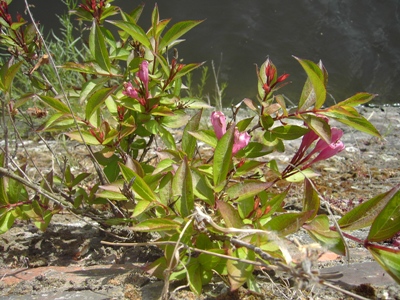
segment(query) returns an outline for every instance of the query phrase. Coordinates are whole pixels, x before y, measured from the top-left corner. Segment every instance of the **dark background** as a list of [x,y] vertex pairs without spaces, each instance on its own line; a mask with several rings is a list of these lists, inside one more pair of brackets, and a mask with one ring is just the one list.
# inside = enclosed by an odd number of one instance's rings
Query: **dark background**
[[[186,62],[214,61],[221,69],[221,81],[229,82],[225,99],[226,103],[241,101],[243,97],[255,98],[256,84],[255,64],[261,65],[266,58],[270,57],[278,69],[279,73],[290,73],[291,84],[280,91],[296,103],[306,76],[292,55],[318,62],[321,58],[329,73],[328,90],[334,100],[341,101],[357,92],[365,91],[380,94],[375,103],[398,103],[400,91],[400,1],[396,0],[294,0],[254,0],[250,1],[240,0],[158,0],[161,18],[172,18],[172,23],[183,20],[206,20],[183,37],[188,41],[178,46],[179,55]],[[59,0],[29,0],[35,19],[46,27],[46,32],[59,26],[56,14],[61,14],[66,11],[65,5]],[[129,12],[142,2],[146,4],[145,11],[139,23],[147,29],[150,24],[150,15],[156,1],[117,0],[112,3]],[[14,11],[24,12],[24,0],[14,0],[9,7]]]

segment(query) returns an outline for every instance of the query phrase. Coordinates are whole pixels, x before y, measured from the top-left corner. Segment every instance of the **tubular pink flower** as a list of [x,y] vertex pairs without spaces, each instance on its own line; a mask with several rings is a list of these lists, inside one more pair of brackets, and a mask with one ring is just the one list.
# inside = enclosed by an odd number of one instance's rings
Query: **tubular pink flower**
[[217,139],[221,139],[222,137],[226,132],[226,120],[225,116],[222,112],[218,111],[214,111],[216,112],[212,112],[211,117],[211,122],[213,126]]
[[338,141],[336,142],[331,144],[324,148],[316,157],[303,167],[303,169],[305,169],[315,163],[322,160],[325,160],[333,156],[342,151],[345,147],[342,141]]
[[133,87],[131,82],[127,82],[125,83],[124,84],[124,89],[122,93],[127,96],[131,98],[138,99],[138,93],[137,89]]
[[320,139],[317,143],[313,151],[313,153],[315,153],[323,150],[328,147],[334,147],[331,145],[334,145],[337,141],[341,140],[340,139],[343,135],[343,131],[338,128],[335,128],[335,127],[331,129],[331,144],[326,143],[324,140]]
[[239,132],[237,128],[235,128],[234,137],[234,142],[232,152],[233,156],[234,155],[240,150],[247,146],[249,143],[251,138],[249,134],[246,132]]
[[148,65],[148,61],[144,60],[139,66],[139,70],[137,74],[137,75],[143,84],[145,88],[146,93],[147,95],[148,90],[149,78]]

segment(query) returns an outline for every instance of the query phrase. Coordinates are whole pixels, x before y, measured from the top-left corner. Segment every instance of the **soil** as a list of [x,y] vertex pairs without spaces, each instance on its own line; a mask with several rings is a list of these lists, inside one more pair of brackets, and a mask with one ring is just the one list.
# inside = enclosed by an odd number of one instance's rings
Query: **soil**
[[[7,232],[0,236],[0,299],[158,299],[164,283],[144,273],[143,267],[163,254],[159,249],[152,246],[134,247],[121,247],[104,245],[100,241],[116,241],[114,237],[107,234],[100,230],[98,224],[89,218],[79,219],[68,213],[62,213],[54,216],[50,225],[45,232],[41,232],[29,222],[19,221]],[[339,216],[358,204],[391,188],[400,182],[400,145],[399,141],[400,127],[400,107],[377,107],[373,108],[361,107],[360,112],[376,126],[384,138],[380,139],[339,126],[346,130],[343,140],[347,148],[337,156],[317,165],[315,170],[321,174],[321,180],[317,179],[318,188],[328,201],[335,214]],[[343,275],[331,283],[370,299],[400,299],[400,288],[383,270],[379,268],[367,251],[357,244],[350,242],[350,266],[345,259],[328,252],[315,262],[322,273],[337,270]],[[256,275],[263,291],[262,295],[249,294],[243,287],[235,292],[230,292],[222,280],[216,277],[212,283],[205,287],[202,296],[196,296],[180,282],[171,283],[171,299],[354,299],[335,290],[317,285],[299,287],[292,280],[282,281],[270,273],[258,272]],[[113,233],[130,234],[130,243],[148,240],[149,236],[131,234],[129,228],[114,226]],[[273,156],[282,164],[289,161],[290,155],[298,146],[298,142],[286,143],[287,153]],[[299,210],[300,186],[291,193],[286,208],[293,210]],[[301,231],[296,237],[302,245],[311,245],[312,241]],[[368,231],[364,229],[351,234],[364,238]],[[387,242],[395,247],[399,247],[400,239]],[[79,160],[79,166],[86,168],[85,160]],[[367,274],[361,277],[362,271]]]

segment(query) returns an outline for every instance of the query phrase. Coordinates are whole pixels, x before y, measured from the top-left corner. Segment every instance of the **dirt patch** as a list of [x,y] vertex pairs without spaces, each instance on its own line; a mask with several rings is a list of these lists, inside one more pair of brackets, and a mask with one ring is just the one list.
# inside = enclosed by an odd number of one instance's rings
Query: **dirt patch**
[[[164,283],[146,275],[142,267],[163,255],[160,250],[152,246],[140,247],[115,247],[102,245],[101,240],[116,241],[113,237],[100,230],[97,223],[88,218],[84,220],[78,219],[72,215],[67,213],[54,216],[53,220],[46,232],[41,232],[28,222],[18,221],[8,232],[0,236],[0,249],[2,253],[0,257],[0,294],[4,299],[29,295],[30,299],[40,299],[45,292],[54,299],[66,293],[71,296],[89,299],[158,299]],[[335,213],[339,215],[377,194],[388,190],[400,181],[400,144],[399,140],[400,116],[400,109],[393,107],[361,108],[361,113],[371,121],[380,131],[385,138],[381,140],[365,134],[346,129],[343,140],[347,148],[336,157],[317,165],[315,170],[321,173],[321,179],[316,180],[320,191],[326,197]],[[338,292],[321,288],[316,286],[312,289],[296,289],[290,288],[296,283],[289,280],[284,282],[280,281],[271,274],[260,272],[256,274],[261,284],[263,295],[250,295],[243,289],[231,293],[225,284],[218,278],[205,288],[202,296],[195,296],[187,287],[179,288],[183,283],[173,283],[171,290],[178,289],[170,295],[172,299],[293,299],[301,298],[326,299],[338,299]],[[345,287],[371,299],[400,299],[399,286],[390,281],[382,284],[380,277],[374,281],[358,281]],[[373,260],[366,250],[355,243],[349,243],[351,250],[351,263],[369,263]],[[346,262],[344,258],[331,257],[327,260],[318,262],[319,268],[340,267],[341,272],[345,274]],[[301,201],[301,186],[293,190],[286,205],[294,210],[299,209]],[[146,241],[150,237],[134,235],[126,227],[113,227],[113,231],[131,237],[127,242]],[[282,165],[289,160],[291,154],[299,146],[295,142],[287,144],[288,153],[274,156]],[[310,239],[303,233],[299,233],[298,238],[304,244],[311,243]],[[90,169],[84,158],[76,160],[80,167]],[[368,232],[364,230],[356,233],[364,238]],[[351,283],[351,275],[345,282]],[[369,267],[377,269],[376,265]],[[343,299],[348,296],[339,296]],[[69,269],[56,269],[64,267]]]

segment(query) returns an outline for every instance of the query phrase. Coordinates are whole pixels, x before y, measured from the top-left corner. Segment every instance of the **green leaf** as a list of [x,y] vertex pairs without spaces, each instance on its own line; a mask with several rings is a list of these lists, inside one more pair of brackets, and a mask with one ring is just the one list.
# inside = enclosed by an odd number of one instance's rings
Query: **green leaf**
[[171,150],[176,150],[176,146],[174,138],[170,131],[169,131],[165,128],[163,126],[159,125],[158,127],[159,131],[158,130],[158,135],[161,139],[167,148]]
[[353,107],[364,104],[370,101],[377,96],[376,94],[362,93],[358,93],[349,98],[336,104],[334,107],[349,106]]
[[300,172],[295,171],[295,173],[285,178],[286,181],[291,182],[301,182],[305,180],[306,178],[309,179],[319,176],[321,175],[315,172],[312,169],[308,168],[310,169],[303,170]]
[[151,43],[146,34],[141,27],[136,24],[130,22],[122,21],[114,21],[108,20],[106,21],[118,27],[130,35],[133,39],[133,40],[137,41],[142,44],[145,48],[152,49]]
[[[374,197],[367,201],[359,205],[350,211],[341,218],[338,222],[341,229],[346,230],[353,230],[363,228],[368,226],[372,224],[376,218],[387,204],[398,192],[400,188],[400,184],[399,184],[387,192],[386,192]],[[379,226],[380,221],[379,220],[376,226]]]
[[368,249],[375,259],[390,276],[399,284],[400,284],[400,250],[397,250],[391,249],[391,251],[386,251],[382,249],[380,249],[372,245],[371,244],[368,248]]
[[11,86],[14,78],[19,70],[23,62],[23,60],[20,61],[14,64],[10,65],[10,62],[4,62],[3,66],[1,67],[0,74],[0,89],[5,93],[9,92]]
[[195,263],[191,263],[187,268],[187,278],[189,285],[190,289],[197,295],[201,294],[203,282],[202,281],[202,275],[203,271],[200,265],[196,261]]
[[193,189],[194,187],[194,195],[198,198],[208,203],[208,204],[213,206],[215,201],[214,197],[214,193],[208,179],[195,168],[193,168],[192,171]]
[[161,124],[166,127],[171,128],[178,128],[186,125],[190,117],[190,116],[184,113],[185,112],[180,112],[176,111],[173,116],[167,116],[163,117]]
[[41,100],[48,105],[57,111],[68,114],[70,113],[70,111],[67,105],[66,105],[59,100],[55,98],[43,95],[38,95]]
[[248,181],[240,182],[229,187],[226,191],[228,197],[236,202],[240,202],[240,201],[250,197],[253,197],[263,191],[269,188],[273,185],[273,182],[264,182],[252,180],[246,180]]
[[273,152],[274,148],[269,146],[267,146],[261,143],[255,142],[250,142],[246,147],[238,151],[236,155],[236,157],[240,158],[244,157],[248,159],[251,158],[256,158],[264,156],[272,152]]
[[367,240],[373,242],[380,242],[391,238],[400,231],[400,190],[397,193],[393,195],[386,205],[378,215],[372,224],[369,233]]
[[227,175],[231,167],[232,154],[232,150],[234,141],[234,126],[231,126],[227,131],[217,143],[214,154],[213,169],[213,176],[214,182],[215,192],[220,192],[224,186],[220,184],[225,182],[227,178]]
[[242,176],[257,168],[262,166],[265,165],[265,162],[258,161],[252,160],[248,160],[246,161],[238,167],[236,168],[235,177]]
[[172,44],[183,35],[190,30],[202,22],[203,21],[196,21],[188,20],[190,21],[185,21],[179,22],[175,24],[166,32],[161,41],[159,47],[162,51],[165,47],[169,47]]
[[305,122],[308,126],[311,129],[322,139],[328,144],[331,144],[331,128],[329,124],[322,118],[317,117],[313,115],[307,114],[302,116]]
[[134,208],[133,212],[131,216],[132,218],[136,218],[143,213],[150,209],[155,203],[154,201],[142,200],[138,200]]
[[214,131],[210,130],[201,130],[199,131],[194,132],[192,131],[188,131],[188,133],[200,141],[201,141],[209,145],[214,148],[217,146],[217,141],[218,141],[215,135]]
[[[238,261],[228,260],[227,263],[228,276],[230,284],[231,290],[236,290],[242,286],[247,280],[254,270],[254,266],[250,264],[244,262]],[[249,260],[255,260],[255,254],[251,251],[246,248],[242,247],[235,250],[232,254],[233,257]]]
[[111,96],[117,88],[119,86],[115,86],[110,88],[105,88],[98,90],[92,94],[88,100],[86,105],[85,116],[86,120],[89,120],[93,114],[97,111],[107,98]]
[[320,200],[317,192],[314,188],[313,184],[311,184],[310,180],[305,180],[305,186],[304,188],[305,192],[303,200],[303,211],[311,211],[313,212],[310,217],[310,219],[315,217],[320,207]]
[[[5,180],[5,176],[1,175],[0,178],[0,204],[5,205],[9,205],[10,203],[7,193],[7,180]],[[0,167],[2,167],[3,169],[5,161],[4,152],[1,152],[0,155]]]
[[70,138],[79,142],[88,144],[89,145],[100,145],[100,142],[91,134],[85,131],[83,131],[81,132],[84,139],[83,141],[82,138],[78,131],[73,131],[75,132],[71,132],[64,134],[66,135]]
[[326,111],[321,111],[321,114],[334,119],[355,129],[377,137],[381,138],[379,131],[366,119],[357,112],[353,107],[347,106],[342,106],[340,107],[335,107],[331,108]]
[[157,200],[157,198],[153,191],[139,175],[129,168],[121,163],[119,163],[120,168],[123,176],[126,182],[129,182],[134,179],[132,186],[133,191],[142,199],[145,200],[152,202]]
[[276,137],[281,138],[285,140],[292,140],[297,139],[301,137],[306,134],[310,130],[307,128],[295,125],[291,125],[289,124],[290,125],[286,125],[273,128],[270,130]]
[[236,124],[237,129],[238,127],[239,132],[242,132],[246,130],[247,128],[251,123],[254,118],[255,117],[251,117],[243,119]]
[[315,217],[311,222],[303,225],[303,228],[307,230],[311,237],[324,247],[340,255],[346,255],[345,245],[339,233],[330,229],[329,220],[326,215],[320,215]]
[[[309,82],[310,82],[312,89],[310,93],[302,95],[298,108],[299,111],[305,111],[314,104],[315,109],[319,109],[324,103],[326,99],[326,93],[325,80],[324,75],[322,71],[318,66],[318,65],[308,60],[304,60],[296,57],[295,58],[301,65],[307,74]],[[313,97],[312,94],[313,92],[315,95],[315,100],[309,101],[309,97]]]
[[111,68],[111,64],[109,58],[109,54],[107,50],[106,45],[103,34],[99,26],[95,20],[93,20],[92,27],[89,36],[89,48],[92,55],[99,66],[104,70],[108,72],[110,72]]
[[281,237],[297,232],[304,223],[310,216],[313,212],[304,212],[300,213],[284,213],[279,215],[272,218],[272,220],[265,224],[264,229],[271,231],[274,231]]
[[130,229],[134,231],[143,232],[164,231],[174,230],[178,230],[180,228],[181,224],[175,221],[165,218],[154,218],[152,219],[146,220],[139,223],[131,226]]
[[196,148],[197,142],[194,136],[189,133],[189,132],[198,130],[201,118],[202,112],[203,111],[200,111],[192,117],[185,127],[183,132],[182,139],[182,149],[186,154],[189,160],[191,160],[192,159]]
[[178,197],[175,205],[182,216],[185,217],[192,213],[192,211],[194,208],[194,200],[193,185],[191,171],[189,167],[186,157],[182,162],[182,163],[177,170],[172,182],[172,187],[174,195]]
[[53,211],[47,210],[42,213],[42,220],[40,221],[34,221],[34,225],[40,230],[43,232],[46,231],[47,228],[50,223],[51,220],[53,215],[54,215]]
[[224,201],[218,200],[216,202],[216,206],[221,215],[224,220],[227,227],[239,228],[243,228],[244,224],[237,211],[232,205]]
[[16,217],[13,211],[12,210],[10,211],[6,211],[1,214],[0,219],[0,234],[2,234],[8,231],[12,226],[13,225],[16,218]]
[[282,209],[284,199],[285,199],[289,190],[289,188],[283,192],[274,196],[269,200],[266,203],[270,208],[269,212],[264,216],[267,217]]
[[97,191],[96,196],[102,198],[106,198],[114,200],[127,200],[127,198],[122,194],[121,190],[123,187],[123,183],[119,181],[108,185],[100,185],[99,188],[103,190],[98,192]]

